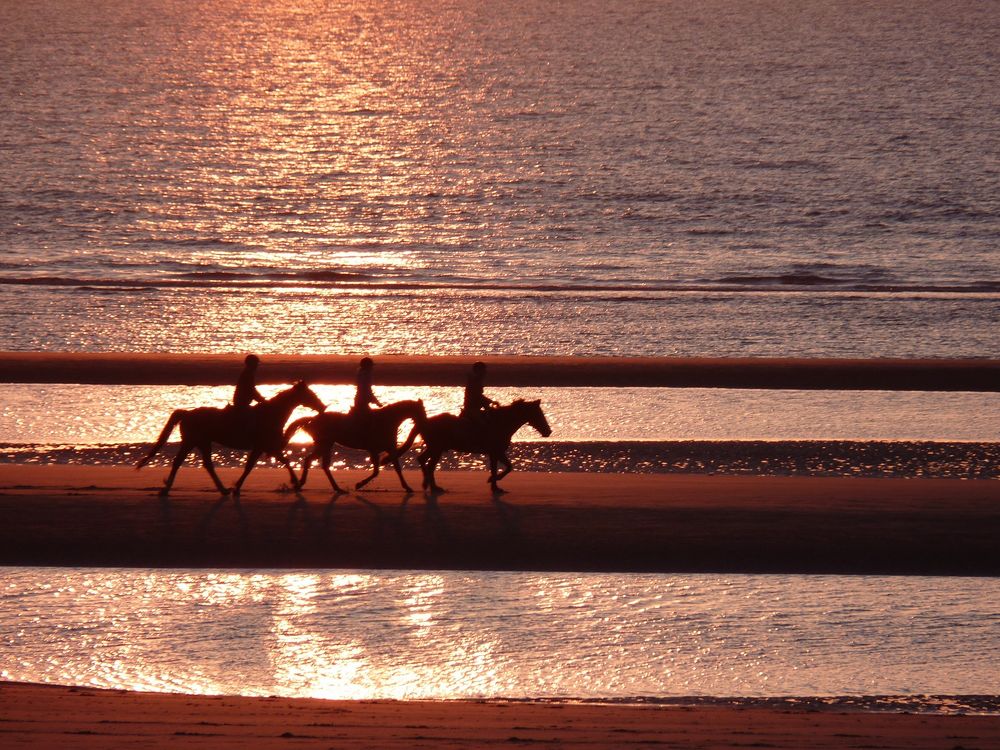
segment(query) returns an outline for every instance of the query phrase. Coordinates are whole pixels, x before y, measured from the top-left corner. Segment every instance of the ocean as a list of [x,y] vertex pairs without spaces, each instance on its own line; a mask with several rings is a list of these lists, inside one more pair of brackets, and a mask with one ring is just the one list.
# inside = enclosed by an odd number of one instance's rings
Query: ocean
[[937,357],[999,357],[1000,123],[996,45],[1000,11],[985,2],[670,2],[392,2],[103,0],[43,0],[0,7],[0,290],[0,341],[10,350],[639,355]]
[[[991,2],[762,0],[562,0],[549,2],[241,0],[41,0],[0,4],[0,350],[182,352],[275,353],[547,355],[999,358],[1000,354],[1000,8]],[[542,398],[555,432],[549,442],[519,434],[518,467],[540,470],[665,471],[997,479],[999,394],[830,393],[640,389],[493,389],[494,398]],[[703,627],[654,638],[669,618],[659,609],[634,632],[618,663],[621,682],[603,684],[600,654],[541,652],[553,664],[574,664],[593,681],[540,682],[541,669],[476,643],[462,657],[482,670],[469,689],[478,694],[591,696],[971,692],[1000,693],[981,654],[997,652],[996,613],[986,612],[977,658],[948,649],[966,625],[946,614],[927,628],[942,637],[929,651],[904,618],[841,644],[846,662],[821,676],[787,663],[808,651],[820,626],[766,651],[755,621],[773,610],[753,611],[710,668],[685,648],[716,649]],[[22,620],[2,640],[4,679],[69,680],[53,664],[95,652],[85,684],[287,693],[300,677],[292,667],[319,648],[357,676],[327,675],[330,685],[367,684],[365,695],[425,695],[410,680],[386,688],[385,675],[439,673],[439,668],[340,636],[342,623],[276,620],[261,655],[284,643],[288,680],[262,672],[240,684],[219,682],[224,671],[192,654],[192,675],[169,663],[113,682],[107,664],[156,651],[129,630],[83,642],[78,634],[106,627],[89,619],[71,633],[54,625],[61,602],[81,602],[107,584],[131,589],[157,573],[68,573],[56,600],[30,593],[51,583],[49,572],[8,570],[0,614]],[[131,462],[177,406],[224,405],[228,389],[0,385],[0,462]],[[864,579],[790,579],[791,612],[829,604]],[[423,395],[434,410],[458,410],[461,389],[381,389],[385,400]],[[882,680],[858,678],[885,637],[904,645]],[[934,581],[974,603],[994,599],[993,582]],[[579,577],[558,582],[531,580],[529,590],[598,590],[606,584]],[[923,583],[881,578],[871,585],[919,603]],[[400,574],[371,584],[377,589],[440,586]],[[417,605],[398,616],[413,629],[438,622]],[[368,616],[396,644],[391,617],[378,608]],[[323,398],[346,409],[350,390],[328,385]],[[514,590],[524,581],[499,573],[496,590]],[[273,574],[267,593],[300,585]],[[248,582],[239,583],[229,611],[241,610]],[[458,585],[452,608],[483,583]],[[372,672],[362,656],[371,647],[383,662]],[[305,582],[326,592],[332,572]],[[152,588],[171,592],[180,580],[162,578]],[[359,465],[364,458],[345,452],[337,465]],[[748,577],[733,585],[754,592],[760,582]],[[440,674],[472,669],[459,659]],[[613,586],[674,586],[631,580]]]

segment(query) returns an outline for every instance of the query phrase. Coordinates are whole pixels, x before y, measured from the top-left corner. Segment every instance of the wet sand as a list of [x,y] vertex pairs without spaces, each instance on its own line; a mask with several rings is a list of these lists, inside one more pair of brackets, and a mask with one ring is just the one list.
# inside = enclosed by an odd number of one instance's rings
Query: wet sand
[[851,712],[780,707],[708,705],[686,706],[456,702],[328,701],[308,699],[254,698],[169,695],[5,683],[0,683],[0,745],[44,750],[116,748],[200,748],[252,750],[295,747],[352,749],[361,748],[524,747],[578,747],[593,750],[630,747],[713,748],[763,747],[780,748],[845,748],[922,749],[1000,747],[1000,717]]
[[[168,501],[157,496],[165,468],[2,465],[0,469],[0,565],[291,567],[698,572],[779,572],[1000,575],[1000,482],[989,481],[679,475],[551,474],[514,473],[503,482],[509,493],[494,499],[485,482],[485,472],[439,472],[439,482],[451,491],[438,496],[403,493],[393,472],[385,472],[365,491],[333,496],[324,477],[316,471],[301,496],[280,488],[289,480],[283,469],[255,470],[239,499],[218,496],[201,467],[184,467]],[[363,474],[340,471],[338,481],[349,487]],[[222,469],[223,482],[232,483],[239,470]],[[419,473],[407,472],[410,483],[419,488]]]

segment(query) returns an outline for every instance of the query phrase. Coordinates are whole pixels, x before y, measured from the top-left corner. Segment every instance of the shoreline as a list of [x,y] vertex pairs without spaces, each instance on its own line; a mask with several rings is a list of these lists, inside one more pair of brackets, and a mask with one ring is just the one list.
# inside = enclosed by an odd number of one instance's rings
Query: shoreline
[[695,704],[607,704],[482,701],[328,701],[318,699],[161,694],[0,681],[0,734],[15,744],[25,744],[35,748],[176,747],[260,749],[295,746],[351,748],[397,748],[482,747],[503,744],[531,747],[549,746],[599,748],[654,744],[682,748],[727,747],[845,748],[878,747],[885,749],[1000,746],[1000,717],[992,715],[945,714],[847,710],[809,700],[797,705],[789,701],[772,705]]
[[[946,478],[987,480],[1000,478],[1000,443],[979,441],[857,440],[590,440],[529,440],[513,442],[508,452],[520,473],[670,474],[792,477]],[[27,465],[101,465],[130,467],[153,446],[150,442],[77,445],[26,443],[0,443],[0,464]],[[439,468],[444,471],[480,471],[484,464],[482,456],[449,452],[444,455]],[[370,459],[364,451],[337,448],[333,454],[338,470],[370,470]],[[245,452],[216,447],[212,455],[216,466],[242,467],[246,458]],[[169,466],[176,453],[177,443],[167,443],[148,466]],[[311,443],[292,443],[286,450],[294,465],[300,465]],[[402,457],[404,471],[418,471],[414,452]]]
[[[202,467],[185,466],[167,502],[156,495],[167,469],[97,466],[0,464],[0,564],[33,566],[442,569],[519,570],[594,572],[797,573],[1000,576],[1000,484],[986,480],[728,476],[677,474],[514,473],[502,483],[508,493],[494,499],[485,483],[485,472],[439,472],[439,482],[451,491],[440,495],[404,494],[393,472],[384,472],[366,491],[334,495],[319,471],[300,495],[280,488],[289,482],[283,469],[255,469],[239,499],[217,495]],[[337,471],[337,480],[347,487],[366,474],[355,471]],[[221,468],[223,482],[232,483],[239,470]],[[419,474],[409,470],[407,480],[419,488]]]

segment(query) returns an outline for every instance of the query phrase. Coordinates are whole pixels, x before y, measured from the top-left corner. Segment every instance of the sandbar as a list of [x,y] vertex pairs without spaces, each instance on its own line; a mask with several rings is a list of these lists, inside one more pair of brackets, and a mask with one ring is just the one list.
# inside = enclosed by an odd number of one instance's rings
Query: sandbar
[[[489,365],[489,384],[494,387],[652,387],[835,390],[954,391],[1000,392],[1000,359],[888,359],[523,356],[477,356]],[[243,353],[222,354],[156,353],[0,352],[0,383],[71,383],[121,385],[226,385],[234,383],[241,369]],[[462,386],[474,357],[449,355],[377,355],[377,385],[412,386]],[[266,354],[258,373],[258,383],[278,384],[304,379],[315,384],[354,384],[358,357],[345,355],[302,355]]]
[[[150,466],[139,473],[130,467],[0,464],[0,565],[46,565],[154,567],[452,569],[639,572],[694,572],[1000,575],[1000,482],[989,480],[902,479],[559,473],[515,473],[503,481],[508,493],[494,498],[482,472],[438,472],[446,494],[403,493],[393,472],[384,472],[364,491],[335,495],[318,471],[300,494],[287,490],[288,474],[278,468],[259,468],[251,476],[240,499],[217,494],[201,467],[185,466],[168,500],[156,495],[167,469]],[[348,487],[365,474],[346,470],[336,475]],[[231,484],[239,470],[221,469],[223,481]],[[407,472],[409,482],[419,489],[419,473]]]

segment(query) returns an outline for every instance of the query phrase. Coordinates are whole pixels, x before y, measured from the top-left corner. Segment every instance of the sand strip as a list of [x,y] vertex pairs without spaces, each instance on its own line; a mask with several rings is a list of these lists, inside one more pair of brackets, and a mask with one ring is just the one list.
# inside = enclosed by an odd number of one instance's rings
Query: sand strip
[[592,749],[664,746],[674,748],[880,748],[885,749],[1000,748],[1000,717],[793,710],[767,707],[618,705],[454,702],[330,701],[303,699],[219,697],[138,693],[77,688],[0,683],[0,746],[43,750],[125,748],[199,748],[251,750],[300,747],[351,750],[356,748],[575,747]]
[[[714,388],[959,391],[1000,391],[1000,360],[944,360],[741,358],[670,358],[493,356],[480,358],[488,363],[490,386],[537,387],[573,386],[584,387],[710,387]],[[0,383],[65,383],[155,385],[221,385],[234,383],[242,364],[243,353],[209,354],[20,352],[0,352]],[[473,358],[454,356],[378,355],[377,383],[381,385],[414,386],[419,385],[462,386]],[[262,383],[287,383],[302,378],[314,383],[345,384],[354,382],[358,357],[340,355],[289,355],[266,354],[257,379]]]
[[[184,467],[169,501],[155,495],[167,470],[155,468],[0,465],[0,565],[290,567],[705,572],[793,572],[1000,575],[1000,482],[990,481],[708,476],[701,475],[513,474],[503,482],[509,493],[496,500],[489,492],[484,472],[440,472],[439,482],[451,491],[437,497],[402,492],[393,473],[384,473],[364,492],[334,496],[318,471],[300,496],[279,489],[288,477],[282,470],[262,469],[253,473],[239,501],[217,495],[201,467]],[[348,486],[363,474],[341,471],[337,477]],[[223,469],[223,481],[233,482],[239,470]],[[419,475],[410,472],[410,482],[419,487]]]

